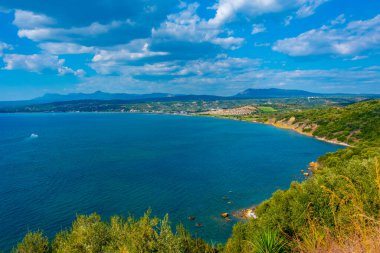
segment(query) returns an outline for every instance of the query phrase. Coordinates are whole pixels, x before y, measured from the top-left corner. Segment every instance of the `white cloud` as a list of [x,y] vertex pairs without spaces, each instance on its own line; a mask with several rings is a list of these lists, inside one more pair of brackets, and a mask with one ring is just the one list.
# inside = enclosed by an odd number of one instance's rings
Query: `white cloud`
[[[107,69],[106,73],[116,73],[119,75],[100,75],[85,78],[82,83],[78,86],[79,91],[85,91],[90,92],[98,89],[116,92],[158,92],[169,91],[175,93],[210,93],[205,86],[206,84],[212,87],[217,87],[222,83],[227,90],[235,84],[227,84],[227,80],[233,80],[232,77],[245,73],[252,73],[261,63],[256,59],[227,57],[229,56],[222,54],[214,58],[194,60],[181,60],[171,61],[149,64],[145,64],[140,66],[118,65],[112,65]],[[142,75],[148,75],[157,77],[154,82],[150,81],[145,81],[135,77]],[[170,77],[169,79],[165,78],[161,79],[162,75]],[[226,92],[222,90],[211,91],[213,92]]]
[[293,16],[287,16],[284,20],[284,26],[289,26],[291,22],[294,18]]
[[134,40],[127,44],[120,45],[104,48],[97,48],[96,53],[92,59],[91,67],[101,74],[108,74],[116,71],[115,69],[123,68],[128,62],[139,60],[145,58],[157,56],[162,56],[170,54],[166,52],[158,52],[149,50],[150,43],[150,39],[138,39]]
[[117,28],[124,24],[130,22],[124,21],[114,21],[108,24],[102,24],[95,22],[88,26],[83,27],[61,28],[41,27],[37,28],[23,29],[18,30],[18,36],[21,38],[27,38],[34,41],[45,41],[49,40],[60,41],[65,41],[69,40],[74,36],[80,37],[91,36],[108,33],[112,29]]
[[22,29],[34,29],[38,27],[43,27],[49,25],[55,24],[55,20],[47,16],[42,14],[38,14],[28,11],[16,9],[15,11],[13,24],[19,28]]
[[222,76],[229,72],[240,73],[240,70],[250,68],[257,67],[260,63],[260,61],[256,59],[227,57],[227,55],[222,54],[215,58],[195,60],[178,60],[139,65],[130,65],[126,62],[115,61],[114,59],[107,59],[104,61],[94,61],[90,66],[100,74],[107,74],[116,73],[125,76],[136,76],[140,75],[161,76],[170,76],[175,77],[175,76],[198,75],[198,76],[209,75],[215,76],[218,75]]
[[322,4],[329,0],[220,0],[216,6],[216,13],[215,17],[209,20],[209,23],[213,25],[220,26],[227,22],[232,21],[237,15],[242,14],[251,17],[253,17],[269,13],[274,13],[294,9],[298,9],[296,13],[297,17],[301,17],[300,18],[312,15],[317,7]]
[[235,50],[241,47],[245,40],[242,38],[238,38],[230,36],[231,37],[221,38],[215,38],[210,41],[212,43],[220,46],[227,49]]
[[4,50],[12,50],[13,48],[12,46],[6,43],[0,41],[0,56],[2,56]]
[[251,34],[254,34],[252,35],[256,34],[261,33],[266,31],[266,26],[265,28],[264,24],[254,24],[252,30]]
[[186,74],[194,74],[200,76],[208,76],[210,75],[215,77],[220,76],[222,77],[231,73],[238,74],[242,71],[246,71],[250,69],[256,68],[260,63],[260,61],[256,59],[245,58],[241,58],[229,57],[225,55],[220,55],[215,58],[202,60],[195,60],[186,62],[180,70],[179,73]]
[[134,40],[129,43],[124,45],[120,45],[102,49],[100,49],[92,59],[93,62],[117,61],[121,61],[123,62],[132,60],[136,60],[148,57],[167,55],[167,52],[156,52],[150,51],[149,46],[149,40],[145,39],[137,39],[139,40]]
[[254,47],[269,47],[272,45],[269,43],[261,43],[255,42],[254,45]]
[[63,54],[77,54],[92,53],[96,50],[95,49],[94,47],[88,47],[73,43],[61,42],[59,43],[50,42],[46,43],[42,43],[38,45],[41,49],[42,49],[47,53],[58,55]]
[[356,56],[352,58],[349,60],[354,61],[366,59],[369,57],[367,56]]
[[[290,89],[302,89],[321,92],[347,92],[348,89],[352,92],[360,93],[364,90],[376,93],[380,93],[380,87],[377,85],[380,81],[380,66],[375,66],[367,68],[349,69],[330,69],[292,70],[286,71],[279,69],[263,69],[256,63],[251,63],[249,59],[228,58],[222,55],[220,59],[211,59],[186,62],[188,63],[180,68],[178,62],[171,62],[132,67],[132,69],[124,68],[126,72],[120,75],[104,76],[100,75],[84,78],[78,87],[78,91],[89,92],[99,90],[103,90],[113,92],[136,92],[140,93],[153,92],[164,92],[181,93],[231,95],[248,88],[259,87],[263,88],[268,87],[280,87]],[[151,72],[158,76],[166,73],[175,77],[169,80],[157,78],[154,82],[138,79],[133,77],[132,73],[136,73],[138,70],[137,75]]]
[[14,70],[18,69],[33,72],[40,73],[45,70],[50,70],[57,71],[58,74],[63,75],[68,73],[80,76],[84,74],[84,70],[73,70],[65,66],[64,65],[64,60],[59,58],[58,56],[55,56],[43,54],[34,54],[30,55],[14,54],[7,54],[2,58],[5,64],[4,70]]
[[346,19],[344,14],[342,14],[340,15],[330,22],[332,26],[333,25],[337,25],[346,23]]
[[21,38],[27,38],[34,41],[68,41],[75,37],[94,36],[107,33],[111,30],[122,26],[123,25],[134,25],[134,22],[129,19],[121,21],[113,21],[107,24],[102,24],[95,22],[87,26],[81,27],[62,28],[58,27],[52,27],[51,25],[55,23],[54,19],[42,14],[37,14],[29,11],[21,10],[16,10],[14,19],[13,24],[19,28],[18,35]]
[[301,6],[296,13],[297,17],[301,18],[306,17],[313,15],[315,11],[317,8],[317,7],[330,0],[308,0],[304,1],[300,1],[303,2]]
[[178,13],[169,15],[166,21],[161,24],[158,29],[152,29],[152,36],[154,39],[169,40],[176,39],[174,40],[194,42],[197,43],[208,42],[225,47],[223,48],[235,49],[240,47],[244,41],[244,38],[226,37],[222,37],[220,36],[224,31],[210,24],[205,20],[200,18],[196,13],[199,6],[199,4],[195,3],[187,5],[182,2],[182,11]]
[[81,77],[85,76],[86,72],[82,69],[74,70],[70,68],[65,66],[62,66],[57,69],[59,75],[61,75],[72,74],[76,76]]
[[273,47],[273,50],[287,54],[291,56],[301,56],[327,54],[346,55],[354,55],[367,50],[376,48],[380,48],[380,15],[368,20],[354,21],[348,23],[346,27],[340,28],[336,28],[332,26],[322,26],[322,28],[310,30],[293,38],[288,38],[277,41]]

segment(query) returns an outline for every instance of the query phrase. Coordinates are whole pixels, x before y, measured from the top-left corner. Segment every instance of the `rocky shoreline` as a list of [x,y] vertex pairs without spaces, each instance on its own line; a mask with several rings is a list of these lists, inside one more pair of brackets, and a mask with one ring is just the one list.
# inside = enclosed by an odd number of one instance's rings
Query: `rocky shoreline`
[[233,212],[232,215],[237,218],[240,219],[257,219],[257,216],[255,212],[256,210],[256,206],[251,206],[253,207],[241,209]]
[[[293,117],[287,121],[283,120],[278,121],[273,118],[268,120],[264,122],[253,120],[242,120],[242,121],[262,124],[271,125],[277,128],[285,129],[293,131],[306,136],[314,138],[318,140],[337,145],[348,147],[353,147],[347,143],[336,140],[331,140],[324,138],[315,136],[312,134],[316,129],[319,125],[311,125],[310,131],[304,132],[305,126],[304,124],[294,124],[295,118]],[[256,210],[256,206],[250,206],[252,207],[237,210],[232,213],[232,217],[233,216],[237,218],[246,220],[251,219],[256,219],[258,218],[255,212]],[[310,162],[307,171],[301,170],[302,175],[306,178],[312,175],[313,172],[318,169],[319,164],[316,162]],[[223,116],[221,115],[208,115],[213,117],[217,116]],[[224,119],[239,120],[232,118],[226,118]],[[206,115],[201,113],[201,116],[208,116]],[[222,214],[222,217],[226,218],[228,216],[224,217]]]
[[293,124],[295,119],[293,118],[292,118],[287,121],[276,121],[275,119],[271,119],[265,122],[251,121],[257,123],[261,123],[269,125],[271,125],[278,128],[291,130],[303,135],[307,136],[312,137],[321,141],[327,142],[333,144],[339,145],[347,147],[353,147],[347,143],[336,140],[331,140],[321,137],[317,137],[312,134],[318,126],[317,125],[313,125],[310,132],[305,132],[304,130],[304,126],[297,125]]

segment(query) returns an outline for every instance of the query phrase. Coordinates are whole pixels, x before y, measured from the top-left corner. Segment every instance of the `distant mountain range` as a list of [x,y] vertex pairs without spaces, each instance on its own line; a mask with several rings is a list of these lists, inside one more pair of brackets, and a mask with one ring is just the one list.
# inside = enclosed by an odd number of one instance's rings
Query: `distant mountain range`
[[139,94],[115,93],[108,93],[98,91],[89,94],[87,93],[72,93],[64,95],[62,94],[45,94],[44,96],[33,99],[33,101],[42,102],[55,102],[59,101],[64,102],[64,101],[85,100],[134,100],[147,99],[164,98],[176,96],[168,93],[161,93]]
[[327,95],[328,94],[314,93],[302,90],[292,90],[282,89],[270,88],[268,89],[248,89],[235,95],[235,96],[232,97],[239,98],[278,98],[299,97],[321,96]]
[[[0,107],[20,106],[36,104],[85,100],[116,100],[134,102],[139,103],[143,102],[164,101],[179,101],[202,100],[217,100],[240,99],[254,99],[277,98],[311,97],[322,96],[355,96],[355,94],[351,94],[331,93],[332,94],[315,93],[302,90],[293,90],[270,88],[268,89],[248,89],[235,95],[231,96],[196,95],[187,95],[179,94],[161,93],[139,94],[115,93],[108,93],[99,91],[92,93],[81,93],[59,94],[45,94],[45,95],[34,99],[21,101],[0,101]],[[367,96],[380,96],[378,95],[364,94]],[[365,95],[363,94],[356,94],[356,96],[361,95]]]

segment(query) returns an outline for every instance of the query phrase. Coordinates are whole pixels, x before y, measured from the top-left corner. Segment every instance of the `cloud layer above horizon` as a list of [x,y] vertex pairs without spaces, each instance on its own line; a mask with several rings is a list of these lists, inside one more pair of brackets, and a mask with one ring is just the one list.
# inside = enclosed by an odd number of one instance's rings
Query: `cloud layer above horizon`
[[359,1],[329,0],[218,0],[211,1],[143,0],[124,1],[120,0],[64,1],[53,0],[48,2],[3,0],[0,4],[0,19],[2,26],[0,30],[0,100],[28,99],[47,93],[92,92],[97,91],[135,93],[167,92],[174,93],[231,95],[247,88],[276,87],[326,92],[380,93],[380,2],[368,0]]

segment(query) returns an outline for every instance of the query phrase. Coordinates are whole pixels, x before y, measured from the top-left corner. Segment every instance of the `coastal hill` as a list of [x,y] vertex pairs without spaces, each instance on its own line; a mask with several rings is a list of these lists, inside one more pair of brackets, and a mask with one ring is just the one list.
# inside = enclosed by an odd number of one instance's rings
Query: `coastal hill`
[[369,141],[373,142],[376,140],[380,141],[378,134],[374,129],[380,129],[380,100],[363,100],[365,101],[350,104],[346,106],[338,105],[322,107],[307,110],[295,107],[281,108],[282,104],[271,104],[271,106],[256,106],[258,107],[246,106],[223,110],[207,111],[199,114],[209,116],[226,118],[270,124],[277,127],[293,130],[299,133],[315,137],[330,142],[340,144],[353,145],[362,141]]

